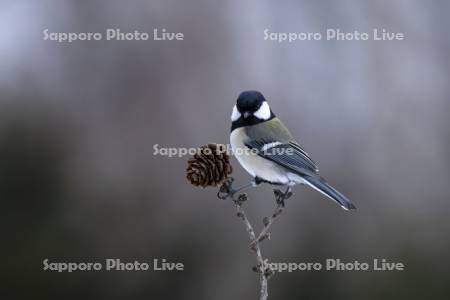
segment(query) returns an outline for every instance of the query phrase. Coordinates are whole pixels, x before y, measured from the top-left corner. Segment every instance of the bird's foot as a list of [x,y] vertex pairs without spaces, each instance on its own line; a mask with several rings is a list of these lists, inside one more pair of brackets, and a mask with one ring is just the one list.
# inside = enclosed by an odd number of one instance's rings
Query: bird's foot
[[229,177],[221,186],[217,194],[217,197],[222,200],[229,198],[233,199],[234,195],[243,190],[250,187],[256,186],[253,180],[249,183],[238,188],[234,189],[232,185],[235,178]]
[[222,200],[224,200],[230,197],[232,198],[236,191],[233,189],[232,184],[234,180],[234,178],[230,177],[228,178],[227,178],[225,182],[221,185],[217,194],[217,197]]
[[292,190],[290,186],[288,186],[286,190],[287,191],[282,192],[282,191],[278,189],[274,189],[274,193],[276,202],[278,206],[285,207],[285,201],[293,195]]

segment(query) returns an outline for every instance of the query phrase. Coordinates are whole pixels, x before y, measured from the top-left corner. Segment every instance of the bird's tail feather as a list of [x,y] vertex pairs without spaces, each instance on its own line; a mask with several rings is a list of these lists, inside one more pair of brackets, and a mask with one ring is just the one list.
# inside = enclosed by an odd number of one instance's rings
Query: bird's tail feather
[[349,199],[334,188],[325,181],[322,177],[318,176],[304,176],[303,178],[306,180],[308,185],[335,201],[344,209],[347,210],[356,209],[356,207],[351,203]]

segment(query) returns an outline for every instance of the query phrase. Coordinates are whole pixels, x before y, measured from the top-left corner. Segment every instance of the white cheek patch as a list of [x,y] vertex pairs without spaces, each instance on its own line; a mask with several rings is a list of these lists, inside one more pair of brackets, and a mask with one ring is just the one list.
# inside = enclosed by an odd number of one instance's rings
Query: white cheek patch
[[264,101],[261,106],[254,114],[254,116],[260,119],[264,120],[268,120],[271,116],[271,111],[269,106],[267,102],[265,101]]
[[240,114],[236,106],[236,105],[233,107],[231,118],[232,123],[233,122],[237,120],[241,117],[241,112]]

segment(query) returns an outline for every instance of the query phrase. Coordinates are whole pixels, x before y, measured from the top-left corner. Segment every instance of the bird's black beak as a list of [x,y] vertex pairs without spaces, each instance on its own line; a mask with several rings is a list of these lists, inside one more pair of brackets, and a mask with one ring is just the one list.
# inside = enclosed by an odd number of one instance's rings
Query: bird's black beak
[[247,117],[251,116],[251,113],[246,111],[246,112],[243,113],[244,119],[249,118]]

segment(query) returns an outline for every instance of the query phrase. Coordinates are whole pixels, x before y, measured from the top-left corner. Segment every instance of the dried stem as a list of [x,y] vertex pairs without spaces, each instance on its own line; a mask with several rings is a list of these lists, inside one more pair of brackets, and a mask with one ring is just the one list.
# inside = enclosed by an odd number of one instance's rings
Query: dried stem
[[276,205],[275,209],[273,213],[270,217],[264,217],[263,222],[264,226],[258,237],[251,242],[250,246],[251,250],[255,245],[260,243],[266,239],[270,239],[270,235],[269,230],[271,226],[275,220],[283,211],[285,207],[285,203],[284,201],[292,196],[292,192],[289,186],[283,194],[279,189],[274,190],[274,194],[276,199]]
[[[256,265],[257,270],[260,275],[260,300],[266,300],[268,297],[268,278],[264,269],[264,261],[260,247],[259,243],[255,243],[257,244],[252,248],[256,255],[257,267]],[[247,217],[245,212],[242,207],[242,203],[247,200],[247,196],[244,194],[240,194],[237,200],[233,199],[237,211],[237,215],[243,222],[249,235],[251,241],[255,240],[256,236],[253,228]]]
[[247,217],[242,205],[247,199],[247,194],[240,194],[236,200],[235,196],[236,192],[232,187],[233,178],[228,178],[226,182],[221,187],[218,193],[218,197],[221,199],[226,199],[229,197],[232,199],[237,211],[237,215],[243,222],[246,227],[251,243],[250,246],[251,250],[255,252],[257,264],[254,270],[260,274],[260,300],[266,300],[268,297],[268,280],[274,273],[269,269],[265,269],[265,266],[260,245],[262,241],[269,237],[269,229],[275,220],[282,212],[285,206],[284,200],[288,199],[292,194],[289,187],[287,189],[284,193],[279,190],[274,190],[277,205],[273,214],[269,217],[265,217],[263,220],[264,226],[261,232],[257,236],[253,228],[253,227]]

